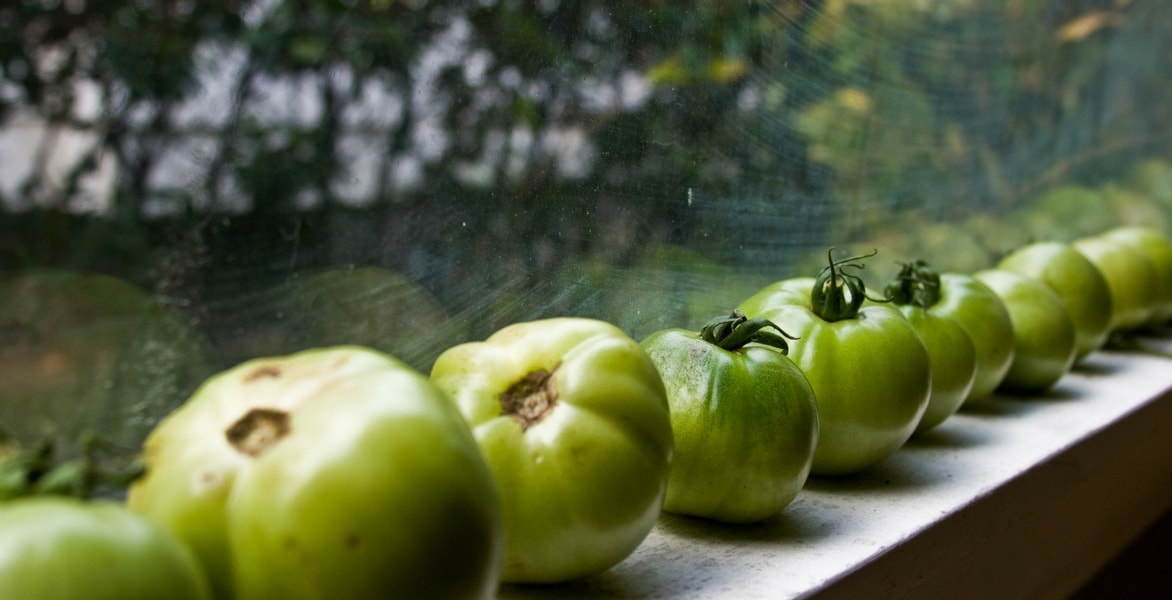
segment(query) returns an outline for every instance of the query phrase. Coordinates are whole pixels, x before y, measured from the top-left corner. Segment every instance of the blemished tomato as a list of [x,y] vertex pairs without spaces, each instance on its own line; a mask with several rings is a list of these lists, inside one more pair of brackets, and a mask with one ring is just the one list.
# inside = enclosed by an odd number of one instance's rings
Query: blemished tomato
[[497,589],[503,536],[498,500],[491,475],[468,428],[449,397],[404,363],[369,348],[346,346],[304,351],[288,356],[251,360],[213,377],[153,431],[145,445],[146,474],[129,488],[128,506],[172,531],[192,548],[208,572],[217,597],[238,599],[492,597]]
[[1074,323],[1062,299],[1041,281],[1014,272],[998,269],[989,269],[977,273],[973,276],[984,283],[1001,298],[1012,319],[1015,346],[1013,362],[998,390],[1014,393],[1039,393],[1051,387],[1072,367],[1076,353],[1076,332]]
[[789,356],[805,374],[814,391],[818,406],[820,431],[811,471],[813,475],[831,476],[852,474],[880,463],[901,448],[915,430],[927,406],[931,383],[931,370],[928,353],[916,330],[896,308],[884,305],[863,306],[866,290],[861,279],[845,270],[858,265],[856,257],[839,260],[828,257],[830,263],[803,295],[794,292],[794,287],[803,288],[809,280],[801,277],[797,283],[782,281],[769,285],[739,305],[738,310],[774,322],[783,330],[797,338],[791,344]]
[[1112,310],[1112,302],[1110,290],[1102,273],[1088,258],[1068,244],[1060,242],[1034,242],[1018,248],[1007,255],[998,263],[997,268],[1015,272],[1035,279],[1046,285],[1062,299],[1068,309],[1076,330],[1076,362],[1102,346],[1108,337]]
[[563,317],[511,324],[481,341],[451,347],[438,357],[430,375],[437,386],[455,398],[492,471],[501,499],[506,545],[502,581],[544,583],[564,581],[600,572],[624,560],[649,534],[661,511],[673,448],[672,428],[663,380],[641,346],[613,324],[594,319]]
[[40,496],[0,503],[0,598],[34,600],[156,600],[164,598],[178,600],[208,600],[212,598],[207,578],[191,551],[167,530],[111,501],[88,501],[57,496]]
[[1110,291],[1112,307],[1112,315],[1109,328],[1112,332],[1138,329],[1148,324],[1155,314],[1158,297],[1158,283],[1155,265],[1146,253],[1131,244],[1100,235],[1078,239],[1072,243],[1074,248],[1088,258],[1102,273]]
[[967,398],[975,380],[978,365],[976,349],[968,334],[959,322],[937,311],[941,295],[941,277],[924,261],[918,260],[903,264],[895,280],[885,290],[893,305],[901,311],[918,333],[929,355],[932,372],[932,383],[927,408],[916,429],[917,434],[935,427],[957,412]]
[[818,434],[817,406],[812,388],[800,370],[786,356],[786,341],[774,324],[735,312],[729,316],[712,320],[702,330],[668,329],[655,332],[641,342],[662,376],[667,392],[675,444],[664,506],[666,511],[735,523],[759,521],[780,512],[797,496],[809,475]]

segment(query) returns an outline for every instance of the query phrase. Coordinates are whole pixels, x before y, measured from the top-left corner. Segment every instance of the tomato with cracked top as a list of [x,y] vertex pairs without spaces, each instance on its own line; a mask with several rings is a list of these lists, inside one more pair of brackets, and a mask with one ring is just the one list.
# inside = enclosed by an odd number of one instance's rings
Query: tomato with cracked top
[[511,324],[480,341],[457,345],[440,354],[430,373],[435,384],[452,396],[468,422],[494,475],[501,500],[506,543],[502,581],[545,583],[570,580],[603,571],[625,559],[648,536],[661,510],[673,446],[671,425],[663,381],[647,353],[623,331],[608,322],[586,318],[562,317]]
[[490,597],[496,593],[503,542],[499,505],[491,475],[466,424],[448,396],[406,364],[368,348],[345,345],[250,361],[210,378],[185,404],[165,419],[148,437],[144,452],[147,473],[129,488],[128,506],[172,531],[192,548],[209,573],[217,597],[234,599]]

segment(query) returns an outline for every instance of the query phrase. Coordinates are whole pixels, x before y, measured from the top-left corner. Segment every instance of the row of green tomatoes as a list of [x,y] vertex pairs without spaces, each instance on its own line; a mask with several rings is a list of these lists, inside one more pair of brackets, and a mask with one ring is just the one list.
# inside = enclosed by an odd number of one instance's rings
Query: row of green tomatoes
[[894,454],[911,436],[941,424],[966,403],[988,401],[996,392],[1040,394],[1115,333],[1165,325],[1172,314],[1172,243],[1155,231],[1127,227],[1068,244],[1041,242],[1022,247],[988,270],[972,274],[935,273],[925,261],[909,261],[881,293],[868,292],[859,273],[862,257],[833,258],[818,276],[787,279],[767,286],[698,331],[668,328],[637,342],[611,323],[571,317],[512,324],[486,339],[446,349],[426,377],[392,357],[364,347],[338,346],[249,361],[213,377],[153,431],[144,446],[145,474],[132,484],[125,504],[22,498],[0,507],[0,597],[52,600],[83,597],[140,598],[484,598],[494,596],[501,582],[544,583],[564,581],[603,571],[626,558],[647,537],[662,510],[730,522],[753,522],[777,514],[796,497],[810,475],[841,476],[867,469]]
[[664,509],[733,523],[755,521],[774,515],[791,502],[809,476],[844,476],[867,469],[888,458],[915,435],[939,426],[966,404],[988,402],[997,394],[1042,394],[1055,385],[1075,364],[1105,345],[1110,337],[1163,328],[1172,316],[1172,243],[1159,231],[1137,227],[1120,227],[1069,243],[1040,241],[1018,247],[989,268],[970,274],[936,272],[923,260],[908,261],[881,293],[869,292],[859,274],[862,257],[833,258],[818,277],[798,277],[772,283],[743,301],[729,318],[713,320],[700,335],[679,328],[652,333],[643,343],[661,370],[668,392],[676,448]]

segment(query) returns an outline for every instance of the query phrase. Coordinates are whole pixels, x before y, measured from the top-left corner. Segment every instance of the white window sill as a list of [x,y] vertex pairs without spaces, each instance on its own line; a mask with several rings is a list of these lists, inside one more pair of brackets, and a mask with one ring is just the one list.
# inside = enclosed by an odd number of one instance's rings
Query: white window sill
[[664,514],[655,530],[629,558],[607,572],[588,579],[550,587],[504,586],[501,598],[683,598],[900,597],[1067,597],[1172,504],[1172,360],[1137,354],[1102,352],[1090,356],[1044,397],[997,398],[988,410],[965,410],[922,438],[911,442],[882,465],[860,476],[841,480],[811,479],[796,500],[779,516],[754,526],[729,526]]

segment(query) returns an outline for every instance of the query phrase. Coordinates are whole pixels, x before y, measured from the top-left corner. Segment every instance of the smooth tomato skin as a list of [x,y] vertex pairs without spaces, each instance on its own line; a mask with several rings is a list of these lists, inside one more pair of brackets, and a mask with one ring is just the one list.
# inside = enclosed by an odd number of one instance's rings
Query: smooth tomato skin
[[[656,367],[640,345],[612,324],[594,319],[564,317],[511,324],[480,342],[460,343],[441,354],[432,369],[432,380],[455,399],[492,470],[501,500],[506,542],[502,579],[508,582],[549,583],[569,580],[604,571],[627,557],[648,536],[661,511],[674,445],[665,388]],[[551,411],[526,427],[502,410],[502,395],[530,376],[544,372],[555,401]]]
[[[240,600],[267,599],[426,597],[490,598],[496,593],[503,542],[499,507],[490,473],[465,423],[449,397],[404,363],[365,347],[335,347],[246,362],[210,379],[186,404],[166,418],[145,442],[146,475],[131,486],[127,502],[132,509],[167,527],[191,546],[210,574],[216,597]],[[234,435],[235,426],[260,410],[287,414],[288,430],[263,449],[247,449]]]
[[1159,327],[1167,325],[1172,317],[1172,243],[1166,235],[1153,228],[1140,226],[1120,226],[1104,232],[1102,237],[1129,245],[1145,253],[1152,262],[1155,269],[1156,293],[1155,305],[1145,327]]
[[791,342],[789,357],[807,377],[814,391],[819,413],[820,433],[810,474],[821,476],[840,476],[862,471],[888,458],[910,438],[926,409],[931,385],[931,370],[927,350],[913,327],[897,309],[884,305],[863,307],[855,318],[829,322],[818,317],[809,307],[809,297],[786,289],[787,284],[772,284],[743,302],[739,308],[743,313],[771,320],[788,333],[799,338]]
[[1109,328],[1112,332],[1138,329],[1146,325],[1155,315],[1159,293],[1156,267],[1148,256],[1141,250],[1127,243],[1101,235],[1081,238],[1073,242],[1074,248],[1088,258],[1101,271],[1107,283],[1112,300],[1112,315]]
[[997,268],[1015,272],[1035,279],[1046,285],[1064,301],[1074,323],[1076,331],[1076,362],[1103,346],[1110,332],[1110,323],[1113,309],[1110,289],[1101,271],[1084,255],[1065,242],[1032,242],[1007,254],[998,264]]
[[977,368],[976,350],[969,336],[957,321],[936,314],[931,309],[909,304],[898,308],[916,331],[928,352],[932,374],[928,404],[914,432],[921,433],[939,425],[958,411],[967,398],[975,379]]
[[664,506],[666,511],[734,523],[761,521],[780,512],[798,495],[809,475],[819,432],[817,406],[812,388],[798,367],[777,349],[752,345],[729,351],[700,338],[694,330],[670,329],[653,333],[641,342],[660,372],[666,386],[675,444]]
[[808,302],[810,297],[810,293],[816,282],[816,277],[801,276],[784,279],[767,286],[754,295],[759,296],[773,292],[785,292],[797,295],[800,302]]
[[940,277],[940,298],[932,308],[934,314],[951,319],[959,323],[968,335],[975,349],[977,366],[974,380],[964,403],[979,403],[989,398],[1001,383],[1011,366],[1015,349],[1014,333],[1010,315],[1003,302],[989,287],[970,275],[958,273],[942,273]]
[[88,502],[64,497],[37,497],[19,499],[0,505],[0,598],[38,600],[156,600],[163,598],[178,600],[210,600],[212,596],[207,578],[191,551],[166,530],[117,504],[109,501]]
[[993,290],[1003,301],[1012,319],[1015,345],[1013,364],[998,389],[1012,393],[1039,393],[1051,387],[1073,366],[1077,350],[1075,326],[1062,299],[1041,281],[1014,272],[998,269],[988,269],[973,275]]

